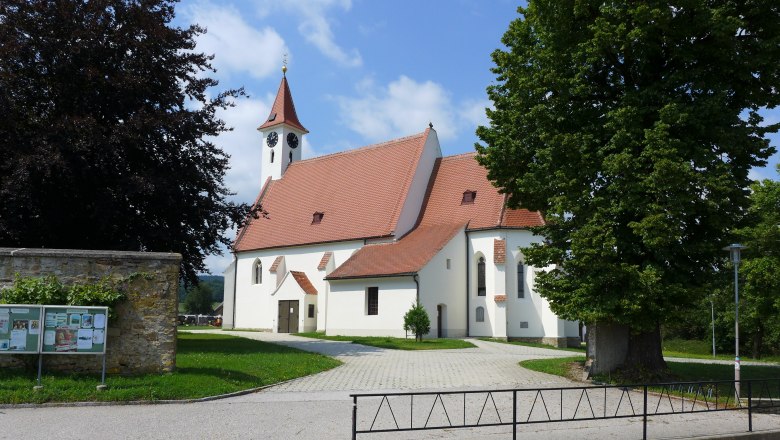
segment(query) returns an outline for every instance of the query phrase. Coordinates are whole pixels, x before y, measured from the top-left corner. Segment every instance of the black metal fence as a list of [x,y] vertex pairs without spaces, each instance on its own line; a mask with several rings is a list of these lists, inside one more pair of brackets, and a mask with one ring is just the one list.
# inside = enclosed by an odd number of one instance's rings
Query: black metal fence
[[[357,434],[461,428],[474,428],[502,426],[512,426],[513,440],[517,437],[518,425],[559,422],[579,422],[583,421],[643,417],[643,439],[647,438],[647,417],[723,411],[747,411],[747,431],[753,431],[753,413],[757,411],[778,411],[771,408],[780,408],[780,379],[760,380],[687,382],[601,386],[433,392],[353,394],[352,438],[356,440]],[[362,417],[358,418],[359,403]]]

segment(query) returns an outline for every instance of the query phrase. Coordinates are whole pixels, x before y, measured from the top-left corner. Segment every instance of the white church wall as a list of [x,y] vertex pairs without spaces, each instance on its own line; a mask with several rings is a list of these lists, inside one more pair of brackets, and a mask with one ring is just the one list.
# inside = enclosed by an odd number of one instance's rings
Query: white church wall
[[[317,268],[324,253],[328,251],[333,252],[333,260],[336,265],[343,263],[352,253],[363,245],[363,241],[347,241],[314,245],[241,252],[238,257],[237,280],[235,298],[236,315],[234,326],[238,328],[247,328],[269,330],[274,330],[277,318],[278,306],[277,299],[271,297],[271,293],[276,289],[276,276],[268,271],[278,255],[284,255],[286,270],[304,271],[318,293],[326,291],[326,284],[323,274]],[[252,284],[254,262],[258,257],[263,264],[263,284]],[[317,306],[322,309],[321,314],[326,311],[322,308],[327,308],[326,300]]]
[[[469,306],[470,336],[485,337],[491,337],[495,335],[496,310],[494,297],[496,293],[495,285],[496,281],[496,273],[494,261],[494,245],[493,240],[498,237],[497,231],[491,230],[489,231],[475,231],[469,232],[469,267],[470,297]],[[486,296],[478,296],[477,285],[477,266],[480,255],[485,258],[485,278]],[[478,308],[483,307],[484,322],[477,322]]]
[[420,293],[420,302],[427,311],[431,321],[431,330],[427,337],[435,338],[438,334],[437,311],[437,305],[443,305],[442,337],[454,338],[466,336],[466,264],[465,259],[466,245],[465,234],[462,229],[419,271]]
[[429,182],[432,176],[432,172],[436,159],[442,156],[437,135],[435,130],[430,130],[406,197],[396,225],[395,234],[396,237],[401,237],[411,230],[416,225]]
[[275,333],[278,329],[278,313],[279,301],[289,300],[294,301],[298,301],[298,327],[299,331],[311,331],[316,324],[313,319],[307,319],[307,308],[309,303],[316,303],[316,296],[311,299],[312,295],[306,295],[291,274],[287,273],[282,280],[279,286],[271,294],[270,304],[275,312],[271,327]]
[[[405,333],[403,329],[403,317],[416,300],[416,284],[411,276],[347,280],[331,280],[327,317],[328,327],[326,331],[326,335],[342,335],[383,336],[404,337]],[[368,315],[367,302],[367,287],[378,286],[378,315]]]
[[233,316],[234,308],[233,297],[235,273],[234,275],[235,265],[235,260],[230,263],[223,273],[224,280],[223,295],[223,308],[222,327],[228,329],[234,328]]
[[[506,257],[507,309],[508,316],[507,329],[507,337],[539,338],[550,335],[550,332],[555,333],[555,322],[545,322],[545,312],[548,308],[546,300],[540,297],[534,288],[535,278],[538,269],[525,264],[524,259],[519,248],[529,246],[533,243],[541,243],[543,239],[526,230],[505,230],[507,253]],[[518,298],[519,288],[518,281],[517,266],[522,261],[524,265],[524,279],[525,293],[523,298]],[[522,323],[527,323],[527,327],[523,327]]]

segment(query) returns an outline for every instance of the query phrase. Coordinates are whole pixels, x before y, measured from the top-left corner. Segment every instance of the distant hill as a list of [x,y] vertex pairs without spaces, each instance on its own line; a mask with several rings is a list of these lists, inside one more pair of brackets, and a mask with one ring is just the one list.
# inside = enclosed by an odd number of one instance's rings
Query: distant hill
[[[214,294],[213,297],[213,302],[219,303],[224,301],[224,277],[216,275],[198,275],[199,283],[207,285],[211,288]],[[182,283],[180,283],[178,292],[179,298],[179,302],[183,302],[186,296],[186,292]]]

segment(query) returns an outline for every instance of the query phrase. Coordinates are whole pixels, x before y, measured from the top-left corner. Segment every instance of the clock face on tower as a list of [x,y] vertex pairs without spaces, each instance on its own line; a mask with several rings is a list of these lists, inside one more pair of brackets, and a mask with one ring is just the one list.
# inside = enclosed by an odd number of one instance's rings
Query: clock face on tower
[[298,144],[298,138],[296,134],[294,133],[289,133],[287,136],[287,142],[290,147],[294,149],[297,148]]
[[267,137],[267,143],[270,148],[272,148],[277,144],[278,138],[278,134],[275,132],[271,132]]

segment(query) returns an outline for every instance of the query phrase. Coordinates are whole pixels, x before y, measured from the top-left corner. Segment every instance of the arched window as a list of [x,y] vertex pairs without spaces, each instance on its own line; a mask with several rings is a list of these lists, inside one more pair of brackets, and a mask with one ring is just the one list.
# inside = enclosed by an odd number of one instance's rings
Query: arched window
[[274,162],[274,158],[275,154],[273,150],[271,150],[270,155],[270,162],[272,163]]
[[517,293],[518,291],[517,298],[525,298],[525,281],[524,266],[522,262],[519,262],[517,266]]
[[484,322],[485,319],[484,314],[484,308],[480,306],[481,307],[477,307],[476,312],[476,322]]
[[253,271],[253,280],[254,284],[262,284],[262,265],[261,260],[257,259],[254,264]]
[[288,166],[293,160],[293,154],[291,150],[289,153],[289,159]]
[[486,296],[485,266],[485,261],[484,257],[480,257],[478,261],[477,268],[477,296]]

